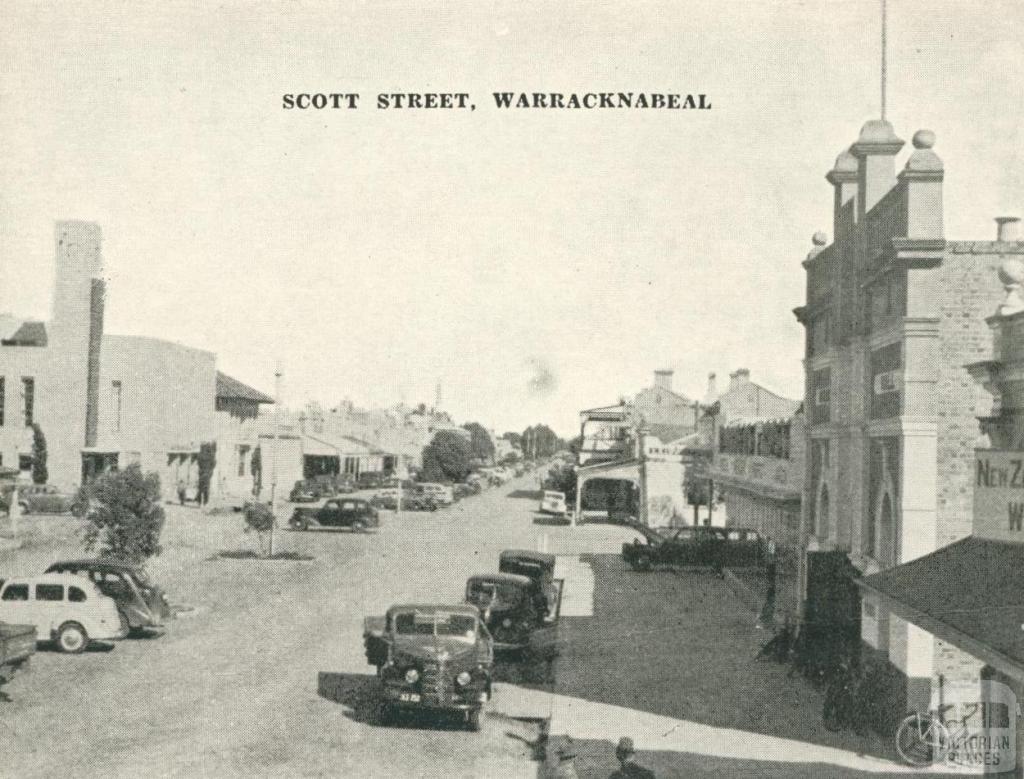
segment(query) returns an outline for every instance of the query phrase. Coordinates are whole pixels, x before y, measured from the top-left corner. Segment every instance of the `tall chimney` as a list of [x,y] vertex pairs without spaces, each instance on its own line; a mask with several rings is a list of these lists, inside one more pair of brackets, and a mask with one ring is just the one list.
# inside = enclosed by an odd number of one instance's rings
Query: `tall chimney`
[[664,369],[662,370],[656,370],[654,373],[656,387],[670,391],[672,391],[673,377],[674,371],[670,369]]
[[996,240],[1000,242],[1013,242],[1021,240],[1020,222],[1020,218],[1012,216],[1002,216],[995,219],[997,226],[997,236]]
[[[826,175],[826,179],[834,188],[834,218],[833,235],[837,235],[841,232],[840,227],[842,223],[842,213],[845,206],[856,199],[858,188],[858,161],[848,148],[842,152],[836,159],[833,169]],[[856,218],[856,209],[854,205],[854,218]]]
[[850,151],[858,160],[858,174],[857,213],[859,222],[892,188],[896,182],[894,163],[895,156],[904,145],[904,141],[895,135],[892,125],[887,120],[870,120],[862,127],[858,140],[850,147]]
[[706,405],[711,405],[717,400],[718,396],[716,377],[716,373],[710,372],[708,376],[707,392],[704,401]]

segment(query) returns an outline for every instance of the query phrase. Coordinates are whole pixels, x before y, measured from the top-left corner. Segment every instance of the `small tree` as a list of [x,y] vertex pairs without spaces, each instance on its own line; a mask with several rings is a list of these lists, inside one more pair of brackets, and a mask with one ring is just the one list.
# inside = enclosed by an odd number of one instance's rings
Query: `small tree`
[[423,475],[425,479],[433,481],[447,480],[460,481],[464,479],[471,469],[472,452],[470,444],[463,436],[450,430],[442,430],[437,433],[431,442],[423,451]]
[[253,495],[259,497],[262,487],[262,464],[261,449],[258,444],[253,452],[251,460],[251,471],[253,479]]
[[270,534],[269,554],[273,552],[273,532],[275,524],[274,515],[270,507],[263,503],[253,501],[246,504],[244,508],[244,516],[247,527],[257,533],[260,554],[264,556],[268,553],[265,549],[264,539]]
[[84,534],[85,550],[90,551],[98,547],[100,554],[138,564],[161,552],[160,539],[165,517],[162,506],[159,475],[152,473],[143,475],[140,465],[134,464],[123,470],[107,472],[98,477],[83,493],[88,498],[87,525]]
[[470,444],[473,457],[479,459],[482,463],[487,464],[493,463],[495,451],[495,447],[488,432],[482,425],[476,422],[469,422],[462,427],[471,433]]
[[209,501],[210,486],[216,463],[216,444],[211,442],[201,444],[197,462],[198,471],[197,488],[197,500],[200,505],[206,505]]
[[47,455],[47,444],[46,439],[41,427],[37,422],[32,425],[32,456],[33,460],[32,465],[32,477],[33,483],[39,485],[46,484],[48,480]]

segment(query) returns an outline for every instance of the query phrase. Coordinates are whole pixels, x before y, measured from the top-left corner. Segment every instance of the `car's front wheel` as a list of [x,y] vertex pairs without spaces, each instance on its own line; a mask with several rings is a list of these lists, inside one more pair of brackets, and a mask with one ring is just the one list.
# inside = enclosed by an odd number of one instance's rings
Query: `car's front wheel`
[[307,518],[300,516],[292,519],[290,523],[292,530],[305,531],[309,529],[309,522]]
[[635,557],[632,561],[632,567],[637,571],[650,571],[653,566],[653,561],[649,554],[642,554]]
[[86,648],[89,642],[88,636],[86,630],[80,624],[73,622],[69,622],[62,625],[58,632],[57,642],[59,647],[62,652],[75,654],[83,652]]
[[481,708],[475,708],[468,711],[466,715],[466,725],[468,730],[472,732],[479,732],[481,728]]

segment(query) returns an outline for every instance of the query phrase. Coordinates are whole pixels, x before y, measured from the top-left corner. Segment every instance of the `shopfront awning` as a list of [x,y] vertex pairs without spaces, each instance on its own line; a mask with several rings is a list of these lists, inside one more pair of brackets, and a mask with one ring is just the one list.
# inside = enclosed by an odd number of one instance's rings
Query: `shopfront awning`
[[1007,674],[1024,679],[1024,545],[973,537],[968,537],[920,558],[860,579],[857,584],[865,593],[877,596],[890,611],[969,653]]

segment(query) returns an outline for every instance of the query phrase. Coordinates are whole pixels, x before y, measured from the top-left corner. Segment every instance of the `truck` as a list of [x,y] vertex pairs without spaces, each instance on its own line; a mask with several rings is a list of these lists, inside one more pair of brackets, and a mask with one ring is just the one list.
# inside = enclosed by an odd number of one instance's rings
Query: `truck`
[[469,730],[479,731],[483,706],[490,699],[494,656],[493,640],[476,605],[407,604],[391,606],[383,617],[366,617],[364,624],[364,644],[367,662],[377,668],[381,697],[380,717],[383,724],[391,723],[400,712],[419,710],[456,713],[462,716]]

